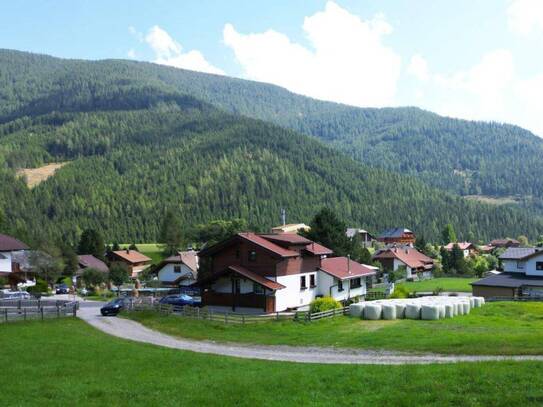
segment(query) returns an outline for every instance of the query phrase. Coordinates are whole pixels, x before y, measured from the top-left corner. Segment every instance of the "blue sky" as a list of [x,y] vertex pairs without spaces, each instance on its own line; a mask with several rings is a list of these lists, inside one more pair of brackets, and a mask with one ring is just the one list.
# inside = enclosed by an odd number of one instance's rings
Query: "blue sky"
[[414,105],[454,117],[511,122],[527,128],[543,136],[543,104],[539,101],[543,90],[543,0],[460,0],[450,1],[364,0],[306,1],[296,0],[240,1],[187,0],[183,1],[31,1],[20,0],[0,4],[0,47],[43,53],[61,57],[90,59],[121,58],[144,60],[186,68],[269,82],[309,96],[361,106],[393,106]]

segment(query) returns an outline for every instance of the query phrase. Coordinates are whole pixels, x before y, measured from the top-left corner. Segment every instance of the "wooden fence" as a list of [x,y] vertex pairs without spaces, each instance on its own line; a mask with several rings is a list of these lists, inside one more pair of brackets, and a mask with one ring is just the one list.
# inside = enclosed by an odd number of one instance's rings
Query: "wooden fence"
[[321,319],[325,318],[329,318],[344,315],[349,315],[349,306],[345,306],[347,307],[343,307],[321,312],[313,313],[307,311],[303,311],[297,312],[295,316],[295,320],[302,321],[312,321]]
[[494,297],[486,298],[485,301],[488,302],[511,301],[516,301],[527,302],[531,301],[538,302],[543,302],[543,296],[521,296],[517,297]]
[[21,321],[33,319],[43,320],[47,318],[58,318],[70,316],[76,317],[78,306],[78,302],[47,300],[0,300],[0,322]]

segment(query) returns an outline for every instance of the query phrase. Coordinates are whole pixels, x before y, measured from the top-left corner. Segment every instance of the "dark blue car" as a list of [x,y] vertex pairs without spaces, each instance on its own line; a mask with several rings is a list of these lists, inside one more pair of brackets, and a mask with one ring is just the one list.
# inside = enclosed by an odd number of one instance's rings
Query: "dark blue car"
[[101,314],[104,316],[115,316],[121,311],[128,305],[128,299],[127,299],[123,297],[119,297],[110,302],[101,308]]
[[177,306],[183,306],[187,305],[192,306],[201,306],[201,300],[197,299],[186,294],[177,294],[175,295],[169,295],[162,298],[159,302],[162,304],[167,304]]

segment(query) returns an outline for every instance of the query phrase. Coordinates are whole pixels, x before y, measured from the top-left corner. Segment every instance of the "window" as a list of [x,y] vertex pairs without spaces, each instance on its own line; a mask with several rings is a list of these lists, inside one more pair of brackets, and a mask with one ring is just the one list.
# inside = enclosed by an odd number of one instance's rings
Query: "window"
[[181,273],[181,266],[179,265],[175,265],[174,268],[174,273]]
[[373,288],[374,277],[372,276],[368,276],[370,277],[366,277],[366,287],[369,288]]
[[543,262],[536,262],[536,270],[543,271]]
[[343,282],[340,280],[338,280],[338,285],[337,283],[338,291],[338,292],[342,292],[343,290]]
[[248,260],[252,262],[256,261],[256,251],[252,250],[253,251],[249,251],[248,256]]
[[259,285],[261,284],[253,283],[253,292],[256,294],[264,294],[265,292],[263,286]]
[[350,280],[350,288],[353,289],[361,287],[361,278],[355,278]]
[[300,285],[302,290],[307,288],[306,283],[306,276],[301,276],[300,279]]
[[310,287],[312,288],[316,286],[315,279],[315,274],[311,274],[310,277]]
[[521,261],[517,261],[517,269],[523,269],[524,267],[524,263]]

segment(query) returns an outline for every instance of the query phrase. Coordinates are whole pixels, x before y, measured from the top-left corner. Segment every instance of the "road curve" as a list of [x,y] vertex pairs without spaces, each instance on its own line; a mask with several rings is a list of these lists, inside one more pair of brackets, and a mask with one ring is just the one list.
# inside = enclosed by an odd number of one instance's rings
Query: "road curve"
[[188,351],[250,359],[305,363],[340,364],[402,365],[407,364],[437,364],[467,362],[502,361],[543,361],[543,355],[525,356],[481,356],[459,355],[415,354],[388,351],[313,347],[278,346],[223,343],[185,339],[164,334],[148,328],[134,321],[121,318],[100,316],[97,307],[85,307],[78,310],[78,316],[92,326],[107,334],[129,340]]

